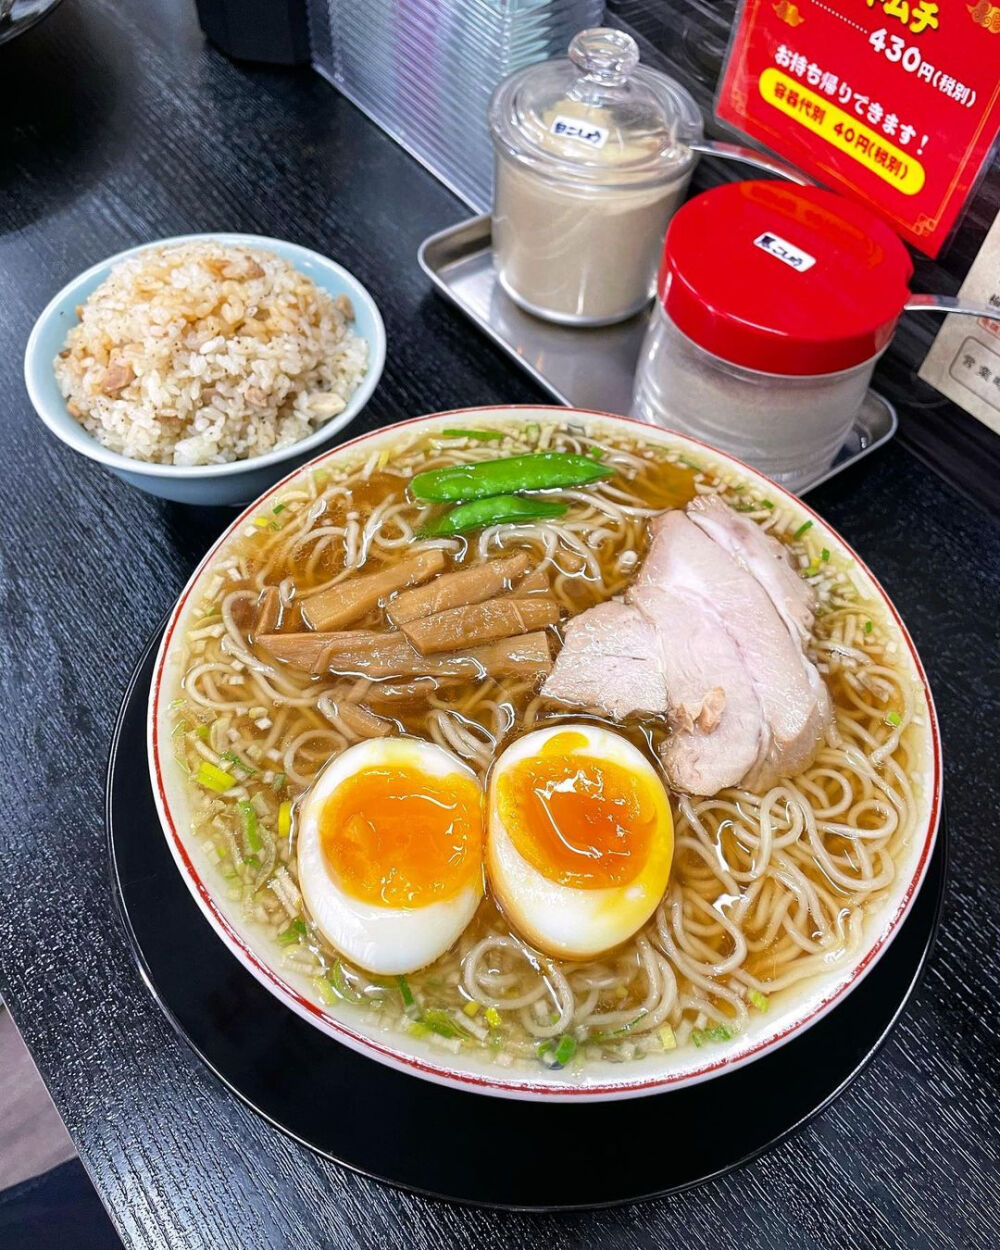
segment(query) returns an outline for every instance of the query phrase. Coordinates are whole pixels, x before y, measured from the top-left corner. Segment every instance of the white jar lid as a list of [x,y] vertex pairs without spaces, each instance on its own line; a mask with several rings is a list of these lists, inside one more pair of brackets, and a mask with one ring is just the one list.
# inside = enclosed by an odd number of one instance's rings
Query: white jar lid
[[639,50],[634,40],[624,32],[608,28],[596,28],[578,33],[570,44],[569,57],[552,60],[516,72],[499,85],[490,101],[489,120],[493,142],[512,158],[555,180],[611,187],[663,183],[687,174],[695,156],[687,145],[702,135],[702,116],[693,98],[679,83],[656,70],[639,65]]

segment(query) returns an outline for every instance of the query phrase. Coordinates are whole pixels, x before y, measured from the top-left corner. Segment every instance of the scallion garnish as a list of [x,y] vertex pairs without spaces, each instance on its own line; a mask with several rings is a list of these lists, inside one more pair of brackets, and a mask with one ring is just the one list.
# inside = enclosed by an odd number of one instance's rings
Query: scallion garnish
[[441,431],[444,438],[466,438],[478,441],[492,441],[501,440],[506,436],[502,431],[452,428]]
[[768,997],[759,991],[752,989],[748,993],[747,997],[752,1006],[763,1013],[769,1009],[769,1001]]
[[298,941],[298,939],[306,934],[307,930],[304,921],[300,919],[294,919],[289,926],[278,934],[278,942],[282,945],[289,945]]
[[287,775],[283,772],[279,772],[274,775],[272,782],[272,789],[276,792],[281,791],[285,786],[287,782]]
[[867,620],[864,624],[864,633],[867,635],[871,633],[873,629],[873,623],[871,620]]
[[236,784],[236,780],[232,775],[203,758],[200,762],[196,778],[199,784],[218,793],[222,793],[228,790]]
[[198,725],[195,731],[197,737],[202,741],[208,741],[210,734],[210,725],[202,723]]
[[498,1010],[492,1007],[488,1007],[485,1011],[484,1016],[491,1030],[496,1030],[500,1028],[502,1023],[502,1018]]
[[773,501],[769,499],[765,499],[761,501],[762,503],[762,507],[769,510],[773,510],[774,506],[775,506]]
[[287,505],[283,503],[279,503],[273,507],[272,512],[275,514],[279,514],[286,509]]
[[821,560],[824,562],[828,562],[830,558],[830,551],[824,547],[821,552]]
[[332,986],[336,994],[342,999],[353,1004],[360,1005],[366,1002],[364,996],[354,990],[348,981],[341,961],[337,960],[327,975],[327,979]]
[[258,820],[256,812],[252,804],[247,800],[240,800],[237,805],[242,821],[244,842],[248,855],[262,850],[262,843],[259,833]]
[[794,532],[793,537],[796,540],[800,538],[813,527],[813,523],[811,520],[807,520]]
[[729,1041],[733,1035],[731,1031],[727,1026],[721,1024],[704,1029],[694,1029],[691,1034],[691,1038],[696,1047],[701,1047],[707,1042]]
[[441,1009],[427,1009],[421,1015],[418,1022],[431,1032],[443,1037],[453,1039],[468,1039],[472,1035],[448,1012]]
[[321,976],[315,976],[312,980],[312,984],[318,995],[324,1004],[328,1006],[334,1005],[337,1000],[332,987],[325,977]]
[[233,750],[228,750],[220,753],[220,758],[228,761],[229,763],[245,772],[248,776],[256,773],[257,769],[253,766],[247,763]]
[[538,1057],[546,1067],[556,1070],[564,1068],[571,1060],[577,1049],[577,1041],[573,1036],[566,1034],[557,1039],[548,1039],[540,1043],[537,1048]]
[[278,814],[277,831],[279,836],[284,838],[289,836],[291,829],[291,813],[292,805],[290,801],[286,801],[281,803]]
[[415,1000],[411,989],[405,977],[399,974],[396,978],[396,984],[401,996],[404,1009],[409,1013],[415,1006]]
[[901,723],[901,716],[899,712],[891,709],[887,714],[885,718],[886,723],[894,728],[899,726]]
[[629,1033],[643,1020],[647,1012],[643,1009],[631,1020],[617,1028],[594,1034],[589,1040],[600,1043],[616,1039]]

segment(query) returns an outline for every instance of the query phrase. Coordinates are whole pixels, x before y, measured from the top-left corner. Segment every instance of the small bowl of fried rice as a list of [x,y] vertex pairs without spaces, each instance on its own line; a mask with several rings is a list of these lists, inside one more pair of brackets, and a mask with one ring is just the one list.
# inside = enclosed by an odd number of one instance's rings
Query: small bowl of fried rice
[[372,297],[356,278],[335,262],[296,244],[256,235],[203,234],[176,237],[129,249],[95,265],[64,287],[41,313],[30,336],[25,355],[25,385],[39,417],[65,443],[144,491],[172,500],[199,505],[235,505],[249,501],[313,455],[361,412],[379,381],[385,358],[385,327]]

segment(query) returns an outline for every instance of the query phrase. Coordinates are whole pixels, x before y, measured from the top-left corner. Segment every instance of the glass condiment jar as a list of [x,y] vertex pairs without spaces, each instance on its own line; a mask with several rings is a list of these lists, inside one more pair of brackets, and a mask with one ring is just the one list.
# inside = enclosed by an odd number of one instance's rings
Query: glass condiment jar
[[548,320],[575,325],[603,325],[629,318],[652,297],[665,228],[684,195],[696,158],[688,143],[702,136],[702,117],[692,97],[673,79],[640,64],[636,42],[622,31],[598,28],[579,33],[570,44],[569,56],[535,65],[508,77],[494,92],[488,111],[495,152],[493,243],[498,279],[506,291],[524,309]]
[[896,233],[869,210],[819,187],[801,187],[773,181],[747,181],[714,188],[691,199],[674,217],[666,234],[656,300],[638,364],[632,410],[641,419],[696,436],[750,463],[794,491],[827,470],[844,443],[864,399],[876,361],[887,346],[910,295],[911,258]]

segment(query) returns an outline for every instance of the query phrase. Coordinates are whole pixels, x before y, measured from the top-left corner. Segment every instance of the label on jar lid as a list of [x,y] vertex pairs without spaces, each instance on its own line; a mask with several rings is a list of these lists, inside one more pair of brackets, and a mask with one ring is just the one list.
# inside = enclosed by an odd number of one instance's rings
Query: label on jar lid
[[610,132],[605,128],[579,118],[557,115],[550,126],[550,133],[561,138],[567,138],[576,140],[596,149],[603,147],[609,137]]
[[816,262],[816,258],[773,232],[762,232],[754,241],[754,245],[780,260],[798,272],[804,272],[811,268]]

